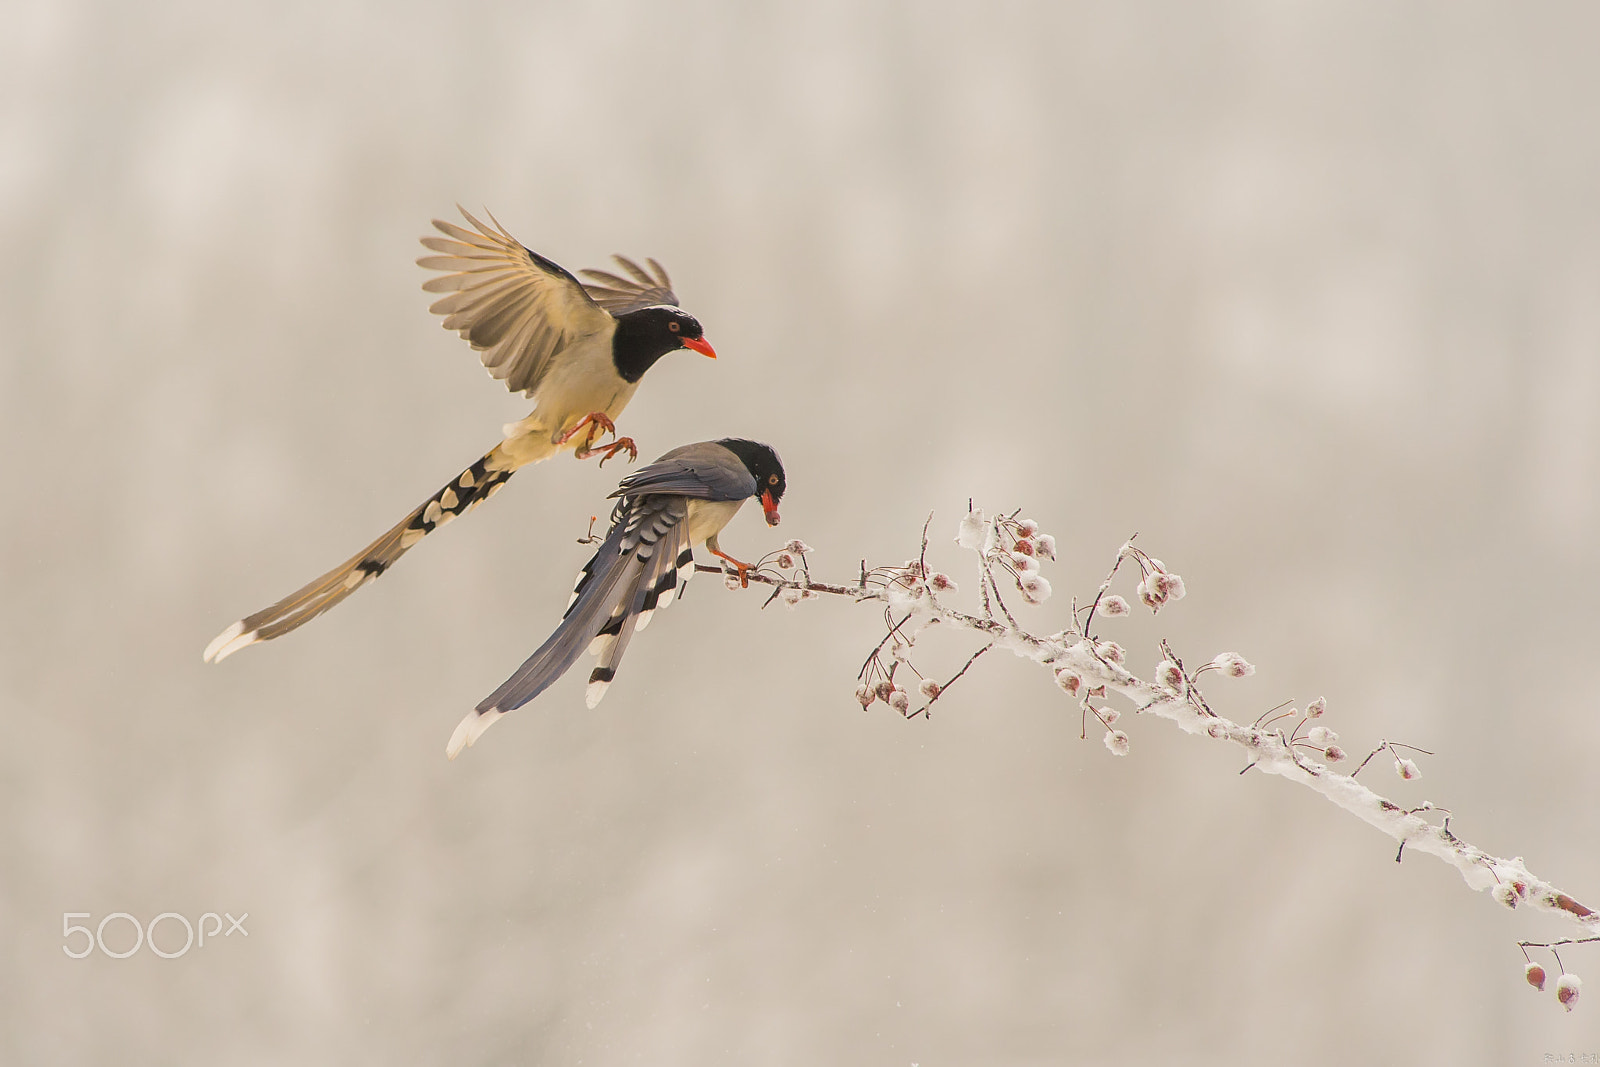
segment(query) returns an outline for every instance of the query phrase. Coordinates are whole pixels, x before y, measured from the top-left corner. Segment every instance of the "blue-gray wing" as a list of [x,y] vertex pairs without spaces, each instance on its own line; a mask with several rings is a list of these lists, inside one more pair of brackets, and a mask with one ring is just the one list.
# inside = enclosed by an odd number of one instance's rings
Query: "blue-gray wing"
[[623,479],[613,497],[630,496],[648,493],[667,493],[707,500],[722,501],[744,500],[755,495],[758,488],[755,478],[739,457],[729,449],[714,442],[700,442],[671,450],[656,461],[633,472]]
[[670,603],[693,571],[693,554],[688,540],[687,497],[652,495],[629,498],[619,505],[607,538],[582,570],[563,620],[552,635],[505,682],[461,721],[446,750],[451,759],[474,741],[498,718],[535,698],[569,670],[586,651],[598,657],[585,697],[589,707],[594,707],[602,697],[635,630],[645,628],[655,610]]

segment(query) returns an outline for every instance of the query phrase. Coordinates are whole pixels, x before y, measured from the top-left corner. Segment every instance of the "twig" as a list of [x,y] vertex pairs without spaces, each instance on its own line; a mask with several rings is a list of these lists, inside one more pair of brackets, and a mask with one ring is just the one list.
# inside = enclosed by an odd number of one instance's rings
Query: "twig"
[[[1248,767],[1304,786],[1400,843],[1397,860],[1408,850],[1429,854],[1455,867],[1471,889],[1492,891],[1496,901],[1507,907],[1524,906],[1567,919],[1588,931],[1600,931],[1600,914],[1530,871],[1520,858],[1500,858],[1468,843],[1450,831],[1450,814],[1437,826],[1422,816],[1435,809],[1430,803],[1407,809],[1374,792],[1351,775],[1337,773],[1326,764],[1301,755],[1298,725],[1293,735],[1235,722],[1216,713],[1200,694],[1194,678],[1231,661],[1227,674],[1239,677],[1250,671],[1234,672],[1239,657],[1219,657],[1186,676],[1184,693],[1140,678],[1106,656],[1087,635],[1095,610],[1092,605],[1081,634],[1065,631],[1041,638],[1022,628],[1001,601],[1006,623],[994,618],[989,595],[1000,601],[998,583],[979,549],[983,616],[962,612],[929,595],[916,599],[899,622],[887,616],[888,632],[867,663],[917,615],[983,635],[989,640],[950,681],[958,680],[977,659],[991,649],[1003,647],[1054,672],[1068,667],[1080,677],[1072,692],[1121,694],[1136,711],[1172,722],[1183,731],[1238,746],[1248,755]],[[751,572],[750,582],[842,596],[856,602],[889,602],[890,589],[872,587],[864,562],[861,580],[852,586],[789,579]],[[1181,662],[1164,641],[1161,650],[1182,671]],[[1343,755],[1331,744],[1325,751],[1330,763]],[[1131,550],[1144,571],[1148,557],[1139,549]],[[720,568],[697,564],[697,570],[720,573]],[[1384,749],[1397,744],[1385,741],[1363,764]],[[1600,934],[1572,941],[1600,940]],[[886,568],[886,573],[904,572],[905,568]]]
[[[1103,597],[1109,589],[1124,559],[1128,553],[1120,550],[1107,576],[1098,589],[1094,600],[1090,607],[1087,617],[1081,629],[1082,633],[1087,637],[1091,636],[1092,625],[1095,613]],[[1137,531],[1127,539],[1126,546],[1131,547],[1133,541],[1138,535]]]
[[995,601],[1000,607],[1003,614],[1013,630],[1020,630],[1020,627],[1001,596],[999,588],[991,570],[985,562],[984,573],[992,588]]
[[934,514],[931,510],[925,522],[922,532],[919,559],[920,577],[925,579],[929,574],[926,562],[926,554],[928,546],[928,531],[933,518]]

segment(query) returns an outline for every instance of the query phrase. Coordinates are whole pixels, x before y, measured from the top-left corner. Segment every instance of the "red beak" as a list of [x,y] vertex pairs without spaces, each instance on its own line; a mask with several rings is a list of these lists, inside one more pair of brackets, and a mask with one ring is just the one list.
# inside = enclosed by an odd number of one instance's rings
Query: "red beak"
[[775,526],[779,524],[780,520],[776,502],[772,498],[770,491],[764,490],[760,496],[766,519],[769,526]]
[[717,358],[715,351],[711,344],[703,338],[684,338],[682,342],[683,346],[694,350],[710,358]]

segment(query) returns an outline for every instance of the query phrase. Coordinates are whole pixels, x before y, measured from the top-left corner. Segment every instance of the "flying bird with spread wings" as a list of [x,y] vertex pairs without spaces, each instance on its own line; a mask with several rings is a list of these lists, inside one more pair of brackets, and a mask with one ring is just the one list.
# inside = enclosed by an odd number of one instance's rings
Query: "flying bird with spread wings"
[[423,268],[443,272],[422,285],[426,291],[446,294],[429,307],[476,350],[491,375],[536,403],[529,416],[505,427],[503,440],[360,553],[280,601],[229,626],[206,647],[205,661],[219,661],[242,648],[286,634],[326,611],[380,575],[425,536],[494,494],[517,469],[569,449],[581,460],[601,453],[601,463],[622,450],[637,458],[634,442],[623,436],[600,448],[592,447],[601,430],[616,435],[614,422],[632,397],[643,375],[664,355],[682,348],[716,358],[699,321],[681,309],[666,271],[652,258],[647,269],[624,257],[614,257],[624,275],[585,269],[583,283],[561,266],[521,245],[491,216],[488,226],[461,209],[471,229],[436,219],[433,224],[443,236],[424,236],[421,243],[435,254],[417,260]]
[[779,523],[778,505],[787,487],[781,460],[769,446],[749,440],[730,438],[678,447],[624,478],[612,496],[618,499],[607,536],[581,572],[562,620],[548,639],[506,681],[462,720],[446,747],[452,760],[500,717],[536,698],[587,652],[597,658],[586,689],[586,704],[593,709],[604,696],[634,632],[646,628],[654,613],[682,594],[695,566],[692,545],[703,542],[709,551],[733,564],[742,581],[751,566],[721,551],[717,536],[749,498],[759,499],[771,527]]

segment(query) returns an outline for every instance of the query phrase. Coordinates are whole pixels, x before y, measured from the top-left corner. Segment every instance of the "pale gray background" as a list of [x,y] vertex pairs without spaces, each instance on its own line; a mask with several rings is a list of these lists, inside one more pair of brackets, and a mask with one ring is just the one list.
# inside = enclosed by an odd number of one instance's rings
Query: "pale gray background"
[[[447,764],[450,729],[549,632],[586,550],[572,542],[622,471],[558,461],[537,468],[324,620],[211,668],[199,652],[219,629],[345,557],[444,482],[524,412],[427,313],[416,241],[430,217],[487,204],[524,242],[576,269],[618,251],[661,257],[724,358],[672,357],[654,370],[624,422],[647,452],[734,432],[770,439],[791,471],[781,531],[742,515],[725,540],[747,554],[804,536],[826,575],[907,556],[932,509],[935,560],[975,587],[949,539],[966,500],[1025,509],[1059,537],[1058,600],[1027,617],[1053,630],[1130,531],[1187,577],[1190,598],[1159,619],[1107,624],[1146,669],[1163,634],[1195,661],[1232,648],[1262,665],[1255,679],[1210,688],[1236,717],[1323,692],[1352,752],[1388,736],[1439,749],[1416,784],[1368,770],[1397,799],[1453,805],[1460,833],[1590,897],[1600,896],[1595,538],[1600,529],[1600,90],[1593,5],[1234,3],[916,5],[46,2],[10,7],[0,48],[0,430],[8,504],[2,530],[0,1059],[13,1064],[545,1063],[570,1064],[1544,1063],[1546,1053],[1600,1051],[1600,1003],[1568,1016],[1523,986],[1514,938],[1571,932],[1556,922],[1502,912],[1431,859],[1394,865],[1392,844],[1305,791],[1239,769],[1238,753],[1135,721],[1129,759],[1113,760],[1038,669],[992,657],[925,723],[855,708],[852,676],[879,631],[875,612],[829,601],[786,613],[704,581],[635,643],[607,702],[586,713],[575,675]],[[249,911],[249,932],[173,959],[65,959],[60,913]],[[1600,999],[1600,950],[1567,957]],[[970,646],[934,648],[946,669]]]

